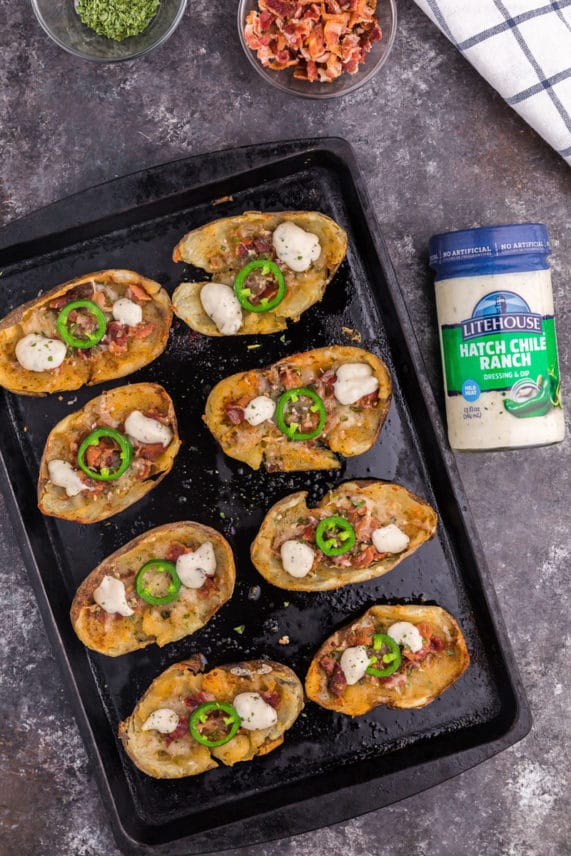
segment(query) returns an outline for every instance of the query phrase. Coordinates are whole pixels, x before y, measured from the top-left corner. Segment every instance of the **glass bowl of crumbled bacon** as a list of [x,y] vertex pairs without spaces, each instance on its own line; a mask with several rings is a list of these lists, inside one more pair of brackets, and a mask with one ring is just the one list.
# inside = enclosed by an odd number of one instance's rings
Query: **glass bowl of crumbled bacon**
[[391,50],[396,33],[397,16],[395,0],[240,0],[238,15],[238,28],[244,50],[251,63],[266,81],[283,90],[300,96],[319,99],[340,96],[355,90],[371,79],[386,61]]

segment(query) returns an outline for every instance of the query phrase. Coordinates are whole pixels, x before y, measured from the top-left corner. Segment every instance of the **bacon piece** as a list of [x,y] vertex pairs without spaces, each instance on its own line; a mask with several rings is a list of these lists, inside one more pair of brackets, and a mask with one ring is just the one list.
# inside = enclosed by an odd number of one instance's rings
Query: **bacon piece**
[[152,299],[150,295],[141,287],[135,284],[133,284],[128,287],[126,294],[127,298],[135,302],[146,302]]
[[404,658],[415,663],[421,663],[431,651],[431,644],[432,628],[430,624],[424,622],[417,625],[417,628],[424,640],[423,648],[416,652],[412,652],[409,648],[405,647],[402,650],[403,659]]
[[216,580],[211,576],[206,576],[205,580],[201,587],[196,590],[198,597],[202,599],[205,599],[216,593],[219,589]]
[[294,16],[296,9],[295,4],[289,1],[291,0],[260,0],[259,6],[266,11],[274,14],[279,17]]
[[151,461],[156,460],[161,454],[165,448],[162,443],[157,443],[153,444],[137,444],[135,451],[135,457],[142,458]]
[[435,651],[439,652],[443,651],[446,646],[445,641],[441,637],[435,636],[430,637],[430,648]]
[[347,685],[346,677],[339,663],[336,662],[332,673],[327,682],[327,686],[328,690],[334,697],[341,697]]
[[187,716],[179,716],[179,722],[175,730],[169,734],[162,735],[164,742],[168,746],[174,741],[182,738],[188,734],[188,724],[189,720]]
[[216,697],[211,693],[202,691],[198,691],[198,692],[183,699],[183,703],[188,707],[191,712],[193,711],[203,704],[210,701],[215,701]]
[[142,339],[147,337],[153,333],[156,328],[155,324],[148,322],[146,323],[140,323],[133,327],[129,327],[128,337],[131,338]]
[[175,562],[180,556],[190,552],[193,552],[192,549],[177,541],[170,544],[166,552],[165,556],[168,561]]
[[264,701],[275,709],[277,709],[280,701],[280,697],[277,691],[260,691],[260,695]]
[[232,425],[237,425],[244,421],[245,417],[243,408],[232,404],[228,404],[225,406],[226,418],[230,421]]

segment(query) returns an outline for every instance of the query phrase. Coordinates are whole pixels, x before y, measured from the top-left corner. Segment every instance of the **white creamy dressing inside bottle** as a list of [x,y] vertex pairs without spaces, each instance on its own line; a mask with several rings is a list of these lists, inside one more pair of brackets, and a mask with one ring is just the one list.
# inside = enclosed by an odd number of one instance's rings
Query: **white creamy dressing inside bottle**
[[437,271],[435,290],[444,378],[449,441],[452,448],[460,450],[502,449],[544,445],[561,441],[564,436],[564,418],[561,402],[551,278],[547,262],[549,246],[546,228],[537,223],[449,233],[431,238],[431,264]]

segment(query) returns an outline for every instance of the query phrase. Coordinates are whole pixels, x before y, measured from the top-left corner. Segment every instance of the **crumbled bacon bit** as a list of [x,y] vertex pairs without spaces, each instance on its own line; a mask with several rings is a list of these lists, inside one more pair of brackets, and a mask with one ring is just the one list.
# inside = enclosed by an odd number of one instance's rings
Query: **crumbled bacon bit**
[[378,0],[293,0],[258,0],[258,11],[253,10],[247,15],[244,33],[247,45],[256,52],[261,64],[277,71],[293,66],[293,77],[313,82],[331,82],[345,72],[355,74],[371,48],[373,43],[381,39],[382,35],[375,12]]
[[193,552],[192,549],[177,541],[170,544],[166,552],[165,557],[168,561],[175,562],[180,556],[190,552]]
[[287,645],[290,643],[290,639],[288,635],[284,635],[278,640],[278,644],[282,645],[283,646]]
[[182,738],[188,734],[188,717],[184,716],[179,716],[179,722],[175,730],[168,734],[162,735],[163,739],[167,746],[168,746],[174,741]]
[[264,701],[275,709],[277,709],[280,701],[280,697],[277,691],[260,691],[260,695]]
[[225,408],[226,415],[228,419],[232,425],[237,425],[244,421],[245,416],[243,408],[231,404],[227,404]]
[[188,707],[190,711],[193,711],[203,704],[210,701],[214,701],[216,697],[212,693],[201,691],[198,692],[190,696],[184,698],[183,701],[186,707]]

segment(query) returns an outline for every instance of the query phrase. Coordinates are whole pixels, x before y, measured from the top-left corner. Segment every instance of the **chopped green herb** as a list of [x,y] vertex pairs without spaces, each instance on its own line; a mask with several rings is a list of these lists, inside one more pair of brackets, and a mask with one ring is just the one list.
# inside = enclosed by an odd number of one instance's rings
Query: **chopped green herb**
[[448,650],[446,652],[447,657],[448,656],[454,656],[454,651]]
[[251,345],[247,345],[247,349],[250,350],[257,349],[261,347],[261,344],[249,344]]
[[240,635],[241,635],[244,633],[245,629],[245,625],[240,625],[238,626],[233,628],[234,631]]
[[120,42],[126,38],[140,34],[145,30],[159,9],[160,4],[159,0],[77,0],[76,10],[82,22],[99,35]]
[[283,605],[285,608],[289,607],[290,603],[289,601],[285,601],[284,600]]
[[221,519],[225,519],[226,516],[224,512],[222,510],[219,514],[219,515]]
[[280,343],[281,341],[284,345],[286,341],[286,336],[287,335],[283,334],[279,337]]

